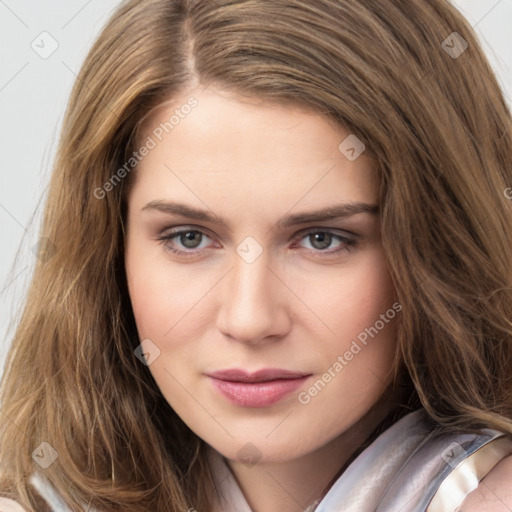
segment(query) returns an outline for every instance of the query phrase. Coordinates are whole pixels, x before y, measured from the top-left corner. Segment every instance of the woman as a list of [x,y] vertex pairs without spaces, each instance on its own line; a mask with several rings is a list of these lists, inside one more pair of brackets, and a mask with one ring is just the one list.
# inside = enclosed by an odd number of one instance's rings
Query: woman
[[68,107],[42,231],[49,249],[36,270],[2,383],[2,509],[130,511],[365,511],[506,510],[512,508],[512,292],[512,204],[507,195],[512,180],[511,117],[495,78],[469,26],[447,1],[288,0],[268,2],[133,0],[123,3],[103,31],[82,67]]

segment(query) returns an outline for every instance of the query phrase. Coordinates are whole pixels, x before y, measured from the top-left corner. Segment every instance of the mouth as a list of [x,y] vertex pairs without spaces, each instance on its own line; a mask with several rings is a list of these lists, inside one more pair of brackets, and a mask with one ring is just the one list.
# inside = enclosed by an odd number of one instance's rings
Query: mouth
[[217,371],[207,374],[216,390],[233,404],[242,407],[268,407],[280,401],[304,384],[312,374],[281,369],[266,369],[251,373],[238,369],[230,369]]

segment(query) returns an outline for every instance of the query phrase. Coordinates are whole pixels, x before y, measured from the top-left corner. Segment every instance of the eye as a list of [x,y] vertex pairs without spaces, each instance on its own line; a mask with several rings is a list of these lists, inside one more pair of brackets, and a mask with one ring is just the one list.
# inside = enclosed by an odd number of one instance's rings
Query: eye
[[[195,249],[203,249],[205,245],[201,246],[204,239],[209,238],[204,231],[193,229],[182,229],[177,231],[169,232],[157,238],[157,240],[164,245],[165,249],[175,254],[188,256],[196,254],[201,251]],[[181,251],[180,247],[186,249]],[[176,248],[176,244],[178,244],[178,248]]]
[[[316,229],[317,230],[310,230],[299,239],[310,243],[310,247],[306,247],[307,250],[312,252],[330,254],[336,254],[345,251],[350,251],[357,243],[355,239],[349,238],[338,233],[332,231]],[[325,250],[333,247],[333,243],[337,244],[336,248],[329,250]]]

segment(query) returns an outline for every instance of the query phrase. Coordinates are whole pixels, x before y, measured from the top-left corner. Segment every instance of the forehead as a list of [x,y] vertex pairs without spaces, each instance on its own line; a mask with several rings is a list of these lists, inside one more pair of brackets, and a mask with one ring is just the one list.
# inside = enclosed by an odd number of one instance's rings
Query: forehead
[[355,137],[345,129],[334,123],[331,119],[301,105],[282,104],[261,99],[241,97],[216,89],[204,91],[191,90],[172,99],[153,111],[144,121],[139,132],[139,143],[152,139],[152,148],[137,166],[136,179],[140,186],[152,190],[154,194],[167,189],[165,182],[175,182],[177,177],[182,177],[195,188],[207,185],[209,190],[235,191],[259,191],[268,198],[275,197],[276,192],[292,188],[296,198],[314,187],[316,193],[323,193],[336,199],[360,199],[376,201],[378,175],[374,160],[367,157],[364,152],[353,161],[344,153],[347,137]]

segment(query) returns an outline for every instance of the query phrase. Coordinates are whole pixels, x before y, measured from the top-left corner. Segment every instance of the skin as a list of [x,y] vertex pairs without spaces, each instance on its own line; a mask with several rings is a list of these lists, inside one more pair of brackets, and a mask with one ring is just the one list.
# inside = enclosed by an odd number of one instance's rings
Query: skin
[[467,496],[463,503],[457,510],[457,512],[512,512],[512,456],[508,456],[500,461],[482,480],[477,488]]
[[[361,213],[343,218],[309,222],[282,228],[276,223],[286,214],[308,212],[343,203],[361,202],[378,205],[379,176],[374,161],[364,153],[352,162],[337,147],[350,133],[309,109],[242,97],[211,87],[207,90],[191,89],[154,111],[143,124],[141,142],[192,96],[199,102],[142,160],[133,175],[128,204],[125,262],[129,291],[140,339],[149,339],[160,352],[148,367],[167,401],[196,434],[224,457],[254,512],[299,512],[318,497],[348,458],[391,408],[392,396],[389,391],[394,363],[396,317],[387,323],[308,404],[299,403],[297,394],[310,388],[349,348],[360,333],[374,324],[397,301],[382,245],[378,214]],[[280,368],[312,374],[302,388],[272,406],[253,408],[234,405],[216,390],[206,373],[227,368],[243,368],[250,372],[265,368]],[[226,226],[146,206],[153,202],[180,202],[224,218]],[[249,264],[236,250],[249,235],[263,253]],[[312,235],[327,231],[355,240],[352,246],[333,238],[324,250]],[[202,231],[188,245],[185,236],[162,240],[171,230]],[[247,466],[238,453],[250,442],[257,463]],[[173,254],[172,249],[189,252],[188,256]]]

